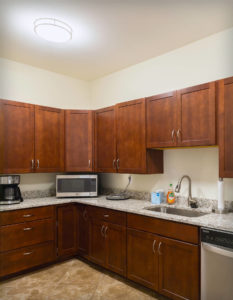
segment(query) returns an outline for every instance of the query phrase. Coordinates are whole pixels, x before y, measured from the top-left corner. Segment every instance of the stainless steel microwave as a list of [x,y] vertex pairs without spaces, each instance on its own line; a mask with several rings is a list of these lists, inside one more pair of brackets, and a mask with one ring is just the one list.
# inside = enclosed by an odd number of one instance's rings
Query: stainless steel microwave
[[91,174],[89,175],[57,175],[56,178],[56,197],[88,197],[97,197],[98,195],[98,175],[95,175]]

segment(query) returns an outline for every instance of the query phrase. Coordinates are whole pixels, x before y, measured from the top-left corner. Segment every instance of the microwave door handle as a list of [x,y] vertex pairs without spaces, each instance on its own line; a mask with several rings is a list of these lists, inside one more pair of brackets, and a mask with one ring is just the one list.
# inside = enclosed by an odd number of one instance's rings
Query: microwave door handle
[[203,249],[213,253],[221,255],[226,257],[233,258],[233,250],[228,248],[219,247],[214,245],[215,246],[206,243],[202,243],[202,245]]

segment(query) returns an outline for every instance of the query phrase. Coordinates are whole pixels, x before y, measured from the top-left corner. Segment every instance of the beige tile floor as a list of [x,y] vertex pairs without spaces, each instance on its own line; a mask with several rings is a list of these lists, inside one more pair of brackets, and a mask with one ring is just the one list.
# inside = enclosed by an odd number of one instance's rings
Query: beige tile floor
[[112,273],[77,259],[73,259],[68,261],[33,272],[2,282],[0,286],[0,299],[3,300],[74,300],[122,300],[124,299],[128,300],[166,300],[166,298],[160,296],[154,292],[128,281]]

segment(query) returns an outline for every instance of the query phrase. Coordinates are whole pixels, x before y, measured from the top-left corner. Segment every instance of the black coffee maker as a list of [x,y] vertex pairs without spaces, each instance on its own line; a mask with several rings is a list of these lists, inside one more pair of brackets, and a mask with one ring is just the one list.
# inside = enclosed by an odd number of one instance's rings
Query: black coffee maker
[[4,205],[15,204],[19,203],[23,201],[20,190],[18,186],[20,182],[20,176],[18,175],[2,175],[4,176],[0,176],[0,205]]

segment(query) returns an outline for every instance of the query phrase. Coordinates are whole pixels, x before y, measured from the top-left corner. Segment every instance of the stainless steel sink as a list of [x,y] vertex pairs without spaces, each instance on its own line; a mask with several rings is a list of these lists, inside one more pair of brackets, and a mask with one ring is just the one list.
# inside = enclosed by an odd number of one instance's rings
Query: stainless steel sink
[[164,207],[161,206],[157,207],[152,207],[144,208],[147,210],[164,213],[178,215],[188,217],[198,217],[206,215],[208,213],[205,213],[197,211],[190,210],[177,208],[171,207]]

